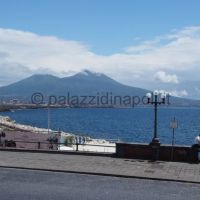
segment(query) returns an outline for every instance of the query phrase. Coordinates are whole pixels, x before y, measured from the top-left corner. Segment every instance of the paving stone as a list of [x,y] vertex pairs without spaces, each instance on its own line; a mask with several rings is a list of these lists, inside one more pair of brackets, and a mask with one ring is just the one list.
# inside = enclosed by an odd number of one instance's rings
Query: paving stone
[[18,152],[0,151],[0,167],[18,167],[35,169],[58,170],[71,172],[74,171],[81,173],[101,173],[107,175],[125,176],[134,177],[134,176],[146,178],[166,179],[183,181],[194,182],[200,183],[200,165],[198,164],[183,163],[177,162],[152,162],[144,160],[125,159],[119,158],[96,156],[61,154],[36,153],[24,152]]

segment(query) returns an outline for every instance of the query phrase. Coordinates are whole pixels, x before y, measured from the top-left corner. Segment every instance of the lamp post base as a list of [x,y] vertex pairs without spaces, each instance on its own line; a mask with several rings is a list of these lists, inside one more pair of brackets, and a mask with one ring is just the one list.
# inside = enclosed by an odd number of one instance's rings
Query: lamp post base
[[150,145],[152,149],[152,160],[156,161],[157,160],[159,159],[159,155],[160,143],[159,138],[153,138],[150,144]]
[[153,138],[150,144],[160,144],[159,138]]

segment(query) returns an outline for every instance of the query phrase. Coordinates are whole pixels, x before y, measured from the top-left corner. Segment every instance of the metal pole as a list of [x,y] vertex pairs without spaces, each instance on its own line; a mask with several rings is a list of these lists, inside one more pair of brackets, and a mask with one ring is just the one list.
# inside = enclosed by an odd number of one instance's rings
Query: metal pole
[[50,123],[50,112],[49,103],[48,105],[48,133],[49,135]]
[[38,142],[38,149],[40,149],[40,142]]
[[[173,160],[174,154],[173,156],[174,152],[174,145],[175,131],[175,127],[173,127],[172,136],[172,144],[171,157],[172,162]],[[173,122],[175,123],[176,121],[174,116]]]
[[78,151],[78,141],[76,144],[76,151]]
[[61,132],[59,127],[58,134],[58,150],[60,150],[61,140]]
[[157,99],[157,95],[155,95],[154,109],[154,138],[153,139],[157,138],[157,102],[158,104]]
[[174,149],[174,135],[175,129],[173,128],[172,141],[172,145],[171,158],[172,162],[173,161],[173,157]]

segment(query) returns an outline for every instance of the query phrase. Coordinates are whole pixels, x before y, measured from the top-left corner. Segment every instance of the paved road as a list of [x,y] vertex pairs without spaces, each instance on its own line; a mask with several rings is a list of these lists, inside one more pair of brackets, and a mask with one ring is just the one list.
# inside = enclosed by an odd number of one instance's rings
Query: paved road
[[73,174],[56,172],[34,171],[30,170],[12,169],[0,168],[0,199],[3,200],[70,200],[98,200],[102,199],[117,200],[128,200],[132,199],[139,200],[151,199],[158,200],[163,200],[172,199],[178,200],[199,199],[199,192],[200,188],[198,184],[194,184],[170,182],[148,180],[132,179],[100,176]]
[[195,182],[200,183],[200,164],[179,163],[173,162],[152,162],[141,160],[127,159],[123,159],[108,157],[98,156],[74,155],[76,154],[71,155],[39,153],[21,152],[0,151],[0,167],[14,167],[34,169],[52,170],[68,172],[73,172],[91,174],[103,174],[115,176],[136,177],[140,177],[154,179],[166,179],[178,181],[184,181]]

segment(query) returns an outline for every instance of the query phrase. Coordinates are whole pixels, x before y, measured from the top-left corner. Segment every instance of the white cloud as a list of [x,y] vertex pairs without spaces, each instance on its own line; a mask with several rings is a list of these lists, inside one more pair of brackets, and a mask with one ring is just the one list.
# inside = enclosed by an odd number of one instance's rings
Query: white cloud
[[152,41],[146,41],[138,45],[129,47],[125,49],[127,53],[134,54],[132,53],[137,54],[138,52],[138,54],[140,53],[141,54],[145,52],[149,52],[156,49],[156,45],[160,42],[158,41],[160,40],[156,39]]
[[86,44],[76,41],[69,41],[50,36],[41,36],[33,33],[9,29],[0,29],[0,69],[6,79],[5,84],[24,77],[30,74],[43,72],[52,73],[62,76],[80,71],[86,69],[105,73],[114,78],[122,82],[132,84],[139,81],[144,82],[146,79],[154,81],[154,75],[157,71],[159,76],[163,76],[161,80],[167,82],[178,82],[179,73],[187,75],[188,72],[195,74],[200,73],[200,58],[199,54],[200,50],[200,26],[194,27],[187,27],[181,30],[176,30],[166,35],[157,37],[149,41],[144,41],[137,45],[131,46],[126,48],[126,51],[124,51],[107,56],[98,55],[91,51]]
[[159,93],[165,93],[171,95],[169,96],[182,97],[187,97],[188,96],[188,92],[185,90],[158,90]]
[[167,74],[167,73],[163,71],[158,71],[160,72],[156,72],[155,77],[155,79],[164,83],[178,83],[179,81],[178,82],[178,77],[174,74]]
[[180,97],[187,97],[188,96],[188,92],[185,90],[178,91],[176,90],[171,90],[170,92],[169,90],[169,94],[173,96]]

